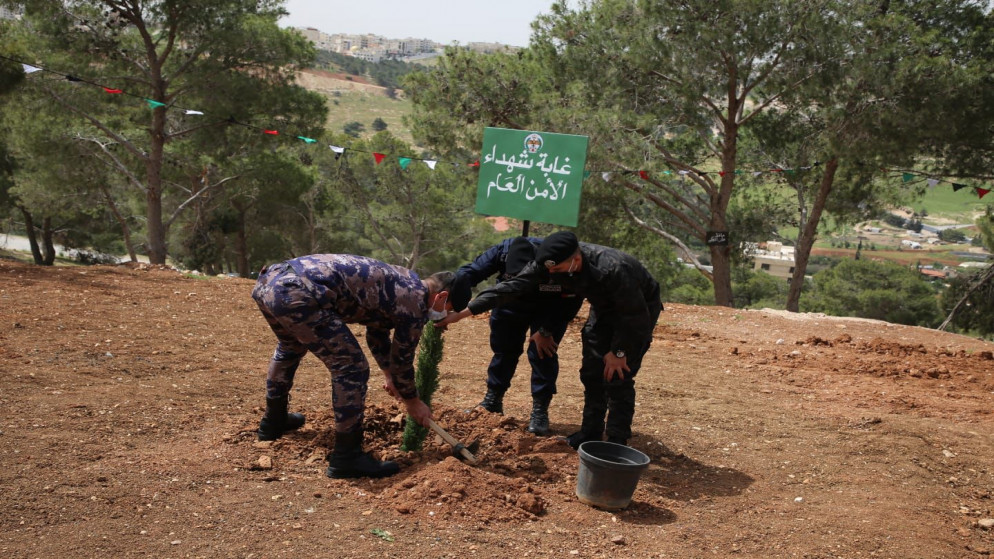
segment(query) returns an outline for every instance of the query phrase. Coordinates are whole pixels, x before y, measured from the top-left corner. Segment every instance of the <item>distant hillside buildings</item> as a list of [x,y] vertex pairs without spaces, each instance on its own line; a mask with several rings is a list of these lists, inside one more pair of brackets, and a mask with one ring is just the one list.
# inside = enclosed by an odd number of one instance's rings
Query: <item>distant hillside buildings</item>
[[[408,61],[432,57],[437,55],[444,49],[445,45],[426,39],[409,38],[401,39],[394,39],[372,34],[355,35],[351,34],[328,34],[312,27],[296,28],[306,38],[313,42],[318,49],[355,57],[364,60],[375,62],[388,58]],[[518,49],[497,43],[472,42],[462,46],[468,49],[479,52],[486,53]]]

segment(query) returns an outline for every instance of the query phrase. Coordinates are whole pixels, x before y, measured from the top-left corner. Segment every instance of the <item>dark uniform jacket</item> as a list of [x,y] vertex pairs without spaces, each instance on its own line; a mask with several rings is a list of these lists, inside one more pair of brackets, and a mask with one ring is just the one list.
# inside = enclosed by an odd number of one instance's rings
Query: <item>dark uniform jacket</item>
[[550,274],[545,267],[534,261],[530,263],[516,276],[480,293],[468,306],[473,315],[484,312],[504,303],[538,291],[541,285],[548,283],[551,277],[590,302],[591,308],[588,326],[608,327],[612,330],[611,351],[622,350],[629,354],[639,351],[651,336],[654,325],[652,320],[662,308],[659,284],[637,259],[617,249],[581,242],[579,246],[583,258],[582,269],[574,274]]
[[[546,278],[534,292],[524,293],[519,297],[510,298],[498,304],[497,312],[520,315],[541,312],[543,321],[542,328],[554,332],[556,322],[567,322],[575,316],[582,303],[582,297],[578,297],[571,287],[556,280],[560,278]],[[512,244],[516,238],[509,238],[491,247],[478,256],[473,262],[462,266],[457,271],[457,276],[462,276],[471,288],[490,277],[496,275],[498,285],[511,279],[523,270],[524,266],[534,258],[534,250],[521,262],[522,254],[512,254]],[[528,242],[535,248],[542,242],[543,238],[527,237]]]

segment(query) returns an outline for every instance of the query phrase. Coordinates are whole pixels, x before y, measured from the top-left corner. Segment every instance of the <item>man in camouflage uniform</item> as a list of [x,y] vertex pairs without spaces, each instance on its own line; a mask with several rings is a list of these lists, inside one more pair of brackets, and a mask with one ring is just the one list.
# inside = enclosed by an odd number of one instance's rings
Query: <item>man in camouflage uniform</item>
[[362,450],[364,407],[369,377],[369,364],[358,342],[348,327],[351,322],[366,326],[367,345],[384,375],[384,389],[404,403],[410,416],[424,427],[432,416],[430,408],[419,399],[415,384],[413,362],[423,328],[429,317],[441,318],[452,305],[446,300],[455,274],[441,271],[424,280],[412,271],[362,256],[335,254],[319,254],[293,259],[262,269],[252,295],[278,340],[267,374],[267,409],[258,429],[259,440],[273,440],[304,424],[304,415],[288,412],[288,399],[298,365],[307,351],[313,352],[331,371],[333,406],[336,424],[335,446],[329,457],[328,476],[333,478],[384,477],[400,471],[396,462],[376,460]]
[[[511,383],[529,331],[527,354],[531,369],[532,412],[527,430],[538,435],[548,435],[550,430],[548,409],[556,389],[559,367],[557,349],[570,321],[575,317],[583,301],[559,282],[542,283],[537,293],[495,307],[490,314],[490,345],[493,355],[487,371],[487,392],[479,406],[492,413],[503,413],[503,398]],[[457,269],[451,297],[454,311],[463,311],[471,297],[471,288],[491,276],[496,275],[498,284],[514,277],[533,259],[542,238],[520,236],[506,239],[483,252],[472,262]]]
[[437,324],[443,328],[468,316],[481,313],[496,306],[535,292],[542,283],[554,278],[590,302],[590,313],[581,333],[582,351],[580,378],[584,388],[584,402],[581,430],[567,437],[567,442],[576,450],[583,442],[603,439],[605,431],[609,442],[628,444],[635,407],[635,377],[652,340],[652,333],[662,308],[659,284],[636,258],[613,248],[579,242],[573,233],[563,231],[548,235],[537,249],[535,259],[516,276],[480,293],[464,310],[450,314]]

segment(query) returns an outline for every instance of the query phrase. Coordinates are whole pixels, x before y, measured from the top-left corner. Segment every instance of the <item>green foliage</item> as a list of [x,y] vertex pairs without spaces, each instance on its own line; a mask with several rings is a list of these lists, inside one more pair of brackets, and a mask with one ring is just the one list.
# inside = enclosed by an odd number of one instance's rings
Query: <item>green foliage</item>
[[378,62],[372,62],[334,52],[319,50],[316,57],[317,67],[340,71],[349,74],[357,76],[367,76],[381,86],[392,88],[398,88],[406,75],[416,70],[419,66],[392,59],[385,59]]
[[784,279],[775,277],[765,272],[752,270],[742,267],[736,267],[733,272],[733,286],[735,294],[735,308],[783,308],[786,301],[788,285]]
[[[434,327],[432,323],[428,322],[423,331],[419,346],[415,374],[416,384],[420,398],[425,404],[430,406],[432,397],[439,385],[439,365],[443,357],[444,343],[441,330]],[[401,449],[407,451],[415,451],[420,450],[428,430],[408,418],[405,425],[402,441]]]
[[343,130],[345,133],[347,135],[354,138],[359,138],[365,130],[365,125],[357,121],[350,121],[343,126]]
[[967,235],[962,230],[956,229],[944,229],[938,232],[938,238],[943,241],[953,243],[965,242]]
[[[466,240],[476,238],[486,223],[472,214],[476,177],[469,168],[438,164],[433,171],[422,161],[413,161],[405,168],[400,166],[398,156],[418,157],[411,149],[386,131],[366,140],[351,143],[353,148],[337,159],[329,149],[317,154],[318,180],[323,195],[343,202],[337,206],[327,205],[322,221],[333,225],[335,241],[349,247],[349,252],[368,256],[416,270],[433,272],[458,266],[471,255]],[[374,152],[392,155],[378,164],[370,154]]]
[[990,268],[971,273],[962,273],[948,280],[949,286],[942,295],[941,308],[947,316],[965,295],[967,299],[959,306],[951,324],[956,329],[965,333],[975,334],[990,338],[994,332],[994,273]]
[[713,305],[713,289],[710,281],[698,271],[688,267],[681,267],[672,279],[672,284],[663,286],[667,293],[663,300],[688,305]]
[[822,312],[836,316],[851,316],[876,319],[894,323],[935,327],[939,321],[936,293],[931,285],[920,277],[917,270],[892,263],[863,259],[859,260],[843,260],[833,267],[815,274],[813,288],[802,297],[801,306],[807,312]]
[[[220,178],[213,182],[202,179],[221,168],[229,158],[260,150],[265,139],[243,127],[218,125],[226,119],[249,123],[256,114],[279,115],[280,127],[311,138],[318,132],[314,126],[324,120],[324,99],[293,84],[295,67],[312,59],[314,52],[299,34],[279,29],[277,20],[283,12],[279,4],[261,0],[202,0],[176,3],[165,0],[116,2],[113,14],[100,0],[83,0],[66,4],[57,0],[39,0],[26,4],[25,18],[10,33],[30,46],[28,50],[54,68],[106,86],[125,88],[132,96],[108,96],[97,87],[30,76],[25,86],[74,119],[77,130],[52,129],[53,135],[65,134],[89,145],[91,157],[118,175],[117,188],[104,197],[129,213],[145,214],[141,221],[151,262],[164,264],[170,227],[183,222],[182,213],[196,206],[197,199],[231,181]],[[151,109],[133,96],[199,109],[210,116],[192,119],[173,109]]]

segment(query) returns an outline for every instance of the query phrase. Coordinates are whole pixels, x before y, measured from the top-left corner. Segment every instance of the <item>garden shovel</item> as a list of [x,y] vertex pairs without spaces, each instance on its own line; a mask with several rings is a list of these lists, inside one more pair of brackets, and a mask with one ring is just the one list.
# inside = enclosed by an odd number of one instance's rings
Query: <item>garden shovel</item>
[[477,465],[478,461],[471,450],[475,450],[479,443],[475,442],[468,447],[458,441],[443,429],[433,420],[429,418],[428,423],[431,429],[453,448],[453,455],[457,458],[470,464]]

